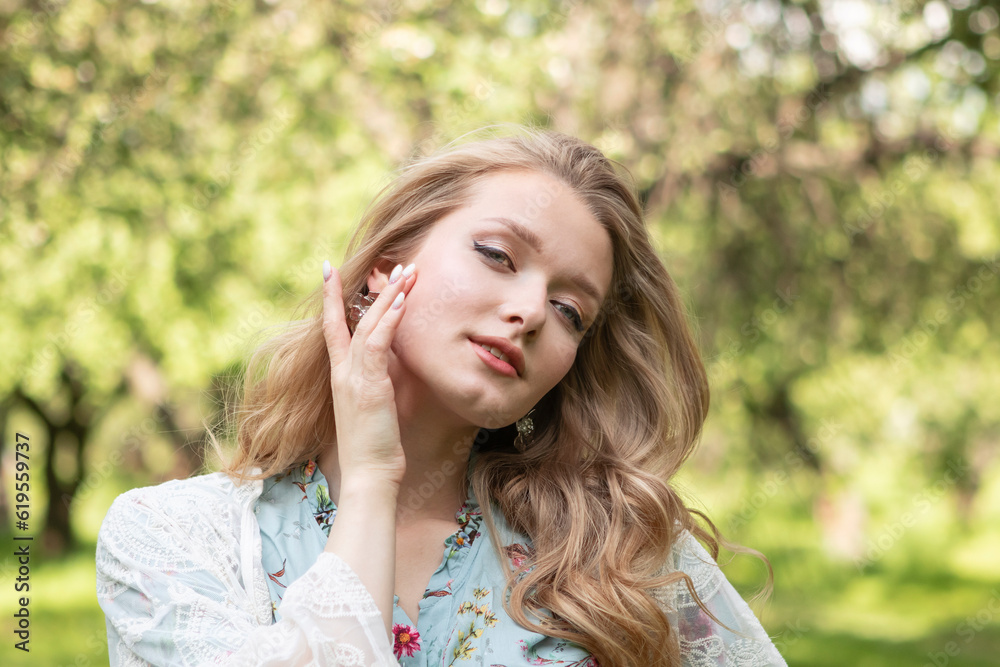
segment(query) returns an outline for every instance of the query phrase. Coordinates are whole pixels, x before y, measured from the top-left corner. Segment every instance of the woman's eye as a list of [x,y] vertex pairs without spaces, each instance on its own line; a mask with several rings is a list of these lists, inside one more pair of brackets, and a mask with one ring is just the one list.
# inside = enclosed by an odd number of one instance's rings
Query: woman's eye
[[[513,268],[512,264],[508,255],[499,249],[474,242],[474,246],[476,250],[485,256],[490,258],[497,263],[504,264],[505,259],[508,263],[509,268]],[[502,257],[503,260],[495,260],[497,256]]]
[[582,319],[577,311],[569,305],[559,303],[557,306],[564,309],[568,313],[570,321],[574,324],[575,329],[579,332],[582,332],[584,328],[583,326]]
[[[514,268],[509,256],[504,252],[494,247],[481,244],[477,242],[472,242],[476,251],[495,262],[507,266],[512,269]],[[567,318],[578,332],[582,332],[584,329],[582,319],[580,315],[576,309],[568,305],[556,302],[556,305],[566,313]],[[498,260],[497,257],[502,258]]]

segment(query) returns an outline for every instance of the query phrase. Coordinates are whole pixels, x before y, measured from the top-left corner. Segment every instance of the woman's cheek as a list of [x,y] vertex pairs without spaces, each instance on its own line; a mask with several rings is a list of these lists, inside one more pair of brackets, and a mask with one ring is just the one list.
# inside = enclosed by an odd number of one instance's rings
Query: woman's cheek
[[574,363],[578,347],[575,341],[561,340],[556,344],[556,348],[552,356],[553,361],[559,368],[561,373],[560,378],[567,373]]

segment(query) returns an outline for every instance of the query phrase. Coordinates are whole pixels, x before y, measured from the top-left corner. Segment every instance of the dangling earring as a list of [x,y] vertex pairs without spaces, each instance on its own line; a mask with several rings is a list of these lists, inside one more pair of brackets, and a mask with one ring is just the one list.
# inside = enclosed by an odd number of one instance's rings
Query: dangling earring
[[531,443],[533,439],[534,425],[531,415],[535,410],[534,408],[522,418],[516,421],[516,425],[518,434],[513,443],[515,447],[519,452],[524,453],[526,449]]
[[380,292],[370,292],[366,295],[358,291],[350,301],[347,316],[347,321],[351,334],[353,335],[361,319],[375,301]]

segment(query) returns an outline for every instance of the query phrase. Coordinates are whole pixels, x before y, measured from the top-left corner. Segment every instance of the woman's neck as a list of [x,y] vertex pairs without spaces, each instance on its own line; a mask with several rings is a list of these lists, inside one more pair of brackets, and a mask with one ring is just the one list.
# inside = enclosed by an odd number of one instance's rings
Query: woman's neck
[[[416,416],[401,407],[398,411],[402,446],[406,457],[406,470],[398,491],[398,519],[409,523],[423,519],[440,519],[453,520],[455,514],[467,497],[467,470],[471,448],[479,429],[475,427],[447,430],[441,429],[441,419],[433,419],[426,413]],[[334,443],[319,456],[317,464],[327,480],[331,499],[336,505],[341,485],[341,476],[337,452],[338,443]]]

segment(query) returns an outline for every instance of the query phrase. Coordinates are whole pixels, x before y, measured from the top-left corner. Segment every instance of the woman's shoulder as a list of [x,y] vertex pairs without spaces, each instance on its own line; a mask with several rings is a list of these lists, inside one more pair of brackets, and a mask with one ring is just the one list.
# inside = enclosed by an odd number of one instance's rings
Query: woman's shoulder
[[[671,550],[671,566],[673,570],[683,572],[691,578],[696,590],[702,596],[711,595],[724,579],[721,569],[715,560],[707,550],[688,529],[682,529],[678,535]],[[682,596],[690,594],[687,588],[682,582],[677,592]],[[693,599],[684,601],[695,603]]]
[[724,657],[726,664],[785,666],[785,662],[750,607],[725,576],[719,565],[708,551],[689,530],[684,529],[679,532],[672,548],[670,563],[661,574],[677,570],[689,576],[701,602],[726,626],[721,627],[709,618],[700,607],[683,580],[652,591],[678,629],[681,651],[690,658],[685,664],[714,664],[719,657]]
[[238,485],[225,473],[217,472],[181,479],[170,480],[156,485],[135,488],[123,493],[116,498],[114,504],[134,505],[138,504],[155,507],[176,509],[187,508],[194,510],[218,509],[218,503],[231,504],[241,504],[260,492],[261,482],[257,480]]
[[259,480],[238,485],[224,473],[218,472],[188,478],[168,481],[157,485],[135,488],[121,494],[113,502],[102,524],[99,538],[105,540],[113,533],[130,532],[136,528],[149,528],[182,530],[186,532],[193,526],[236,529],[246,505],[259,495],[262,484]]
[[[680,571],[690,577],[699,596],[710,596],[724,580],[720,567],[709,553],[688,529],[684,527],[675,522],[676,535],[667,561],[656,574],[660,576]],[[673,608],[684,607],[695,603],[684,581],[680,580],[653,590],[654,596],[663,604]]]
[[260,549],[253,519],[253,501],[259,494],[262,483],[258,481],[237,485],[221,472],[131,489],[113,501],[100,527],[95,554],[98,597],[111,603],[131,588],[145,595],[144,591],[161,586],[173,592],[163,592],[163,600],[197,591],[215,601],[221,597],[255,609],[259,622],[269,621],[271,612],[269,603],[257,605],[255,601],[268,600],[263,574],[247,556]]

